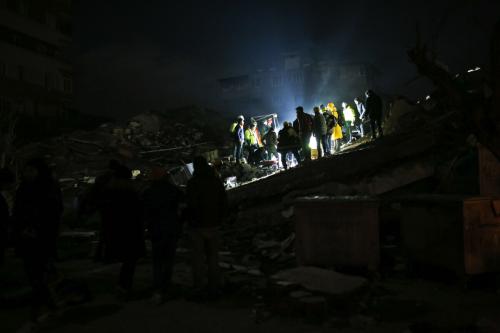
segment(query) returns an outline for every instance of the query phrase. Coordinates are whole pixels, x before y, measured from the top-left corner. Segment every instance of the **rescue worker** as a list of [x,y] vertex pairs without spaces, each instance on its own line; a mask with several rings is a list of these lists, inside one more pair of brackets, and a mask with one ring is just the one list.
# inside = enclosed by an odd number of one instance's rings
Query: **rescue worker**
[[267,160],[271,160],[273,156],[278,160],[279,160],[279,155],[277,151],[277,135],[275,130],[271,127],[267,132],[263,139],[266,148],[267,154]]
[[235,140],[235,137],[237,137],[237,133],[234,132],[236,132],[240,122],[242,122],[244,125],[244,117],[243,115],[239,115],[233,123],[231,124],[230,129],[230,136],[234,143],[233,156],[237,163],[239,163],[237,155],[238,143],[236,143],[240,140]]
[[249,127],[245,131],[245,145],[248,151],[248,162],[252,164],[259,163],[262,159],[261,152],[257,135],[256,130],[256,122],[252,122]]
[[320,113],[320,109],[317,107],[313,107],[314,115],[314,125],[313,123],[314,134],[317,143],[318,157],[319,158],[323,157],[323,150],[326,156],[330,155],[328,151],[327,138],[327,127],[325,117]]
[[326,141],[326,151],[328,155],[331,155],[332,147],[332,137],[334,125],[335,120],[332,113],[331,112],[328,108],[325,108],[323,115],[324,116],[327,128]]
[[305,161],[311,161],[311,151],[309,145],[313,130],[313,117],[309,114],[305,113],[302,106],[298,106],[296,109],[297,118],[296,119],[293,126],[296,132],[298,132],[299,137],[300,141],[302,154]]
[[334,152],[339,152],[340,150],[341,141],[343,137],[341,123],[341,119],[337,110],[334,104],[335,103],[329,103],[327,106],[331,113],[332,113],[333,119],[332,123],[333,129],[332,133],[333,145]]
[[347,143],[350,144],[352,141],[352,131],[351,127],[352,127],[354,123],[356,118],[355,114],[355,110],[349,105],[345,102],[343,102],[342,105],[343,108],[342,112],[344,117],[345,123],[345,127],[347,139]]
[[287,159],[287,154],[291,152],[299,164],[301,163],[299,152],[300,142],[298,135],[292,126],[289,122],[284,122],[283,127],[278,134],[278,150],[281,155],[281,161],[284,168],[286,169],[288,168]]
[[234,131],[233,131],[234,153],[234,157],[236,161],[237,164],[240,164],[243,156],[243,147],[245,140],[244,122],[243,118],[239,118],[238,121],[237,125]]
[[366,113],[370,119],[370,123],[372,134],[372,139],[375,139],[377,136],[377,128],[378,130],[378,134],[381,138],[383,135],[382,124],[382,108],[383,106],[381,98],[371,90],[367,90],[365,94],[366,96]]
[[362,101],[357,97],[353,99],[356,106],[359,116],[359,128],[361,137],[364,137],[364,129],[365,111],[365,107]]

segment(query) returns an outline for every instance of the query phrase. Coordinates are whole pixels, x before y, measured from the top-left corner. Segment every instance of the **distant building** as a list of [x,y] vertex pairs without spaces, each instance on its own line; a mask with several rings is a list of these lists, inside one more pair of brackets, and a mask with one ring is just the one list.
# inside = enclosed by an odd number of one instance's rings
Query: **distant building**
[[256,114],[277,113],[284,117],[293,116],[296,105],[303,105],[307,112],[312,112],[312,106],[331,101],[337,104],[346,101],[352,102],[353,97],[362,96],[367,89],[374,88],[375,70],[371,65],[355,63],[345,63],[341,64],[320,60],[309,60],[297,54],[287,54],[283,56],[280,68],[271,68],[264,70],[257,70],[252,73],[238,76],[222,78],[218,80],[222,100],[225,108],[238,113]]
[[[73,71],[69,56],[69,47],[72,41],[72,0],[0,0],[0,112],[11,110],[23,115],[46,118],[45,119],[66,117],[73,112]],[[48,121],[43,125],[49,125]]]

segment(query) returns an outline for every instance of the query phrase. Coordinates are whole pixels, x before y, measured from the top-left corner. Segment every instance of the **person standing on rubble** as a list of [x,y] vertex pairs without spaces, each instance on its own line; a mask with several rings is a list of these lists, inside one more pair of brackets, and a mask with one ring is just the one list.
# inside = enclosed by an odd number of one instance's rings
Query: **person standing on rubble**
[[332,147],[333,122],[334,120],[331,111],[322,104],[320,107],[320,110],[323,115],[324,116],[327,129],[326,140],[326,149],[325,149],[328,155],[331,155]]
[[356,106],[359,116],[359,124],[360,136],[363,137],[364,137],[364,124],[363,124],[365,120],[365,106],[361,100],[357,97],[353,99]]
[[259,163],[262,159],[262,152],[260,148],[259,142],[256,131],[257,126],[256,122],[252,122],[249,127],[245,131],[245,144],[247,148],[248,152],[248,162],[252,164]]
[[277,150],[277,135],[275,130],[271,127],[267,132],[263,139],[266,148],[267,154],[267,160],[271,160],[273,156],[278,160],[279,160],[279,156]]
[[203,269],[205,261],[208,267],[208,297],[217,297],[221,283],[221,277],[219,273],[218,253],[219,245],[219,228],[226,216],[227,212],[227,196],[222,182],[207,162],[205,158],[201,156],[197,156],[193,161],[194,171],[193,177],[188,181],[187,188],[187,212],[189,228],[189,233],[191,237],[193,249],[192,256],[192,269],[194,286],[197,291],[201,291],[204,279]]
[[302,106],[297,106],[296,111],[297,117],[293,125],[294,129],[298,132],[300,140],[301,148],[303,157],[305,161],[311,161],[311,150],[309,145],[312,134],[313,128],[313,117],[309,114],[305,113]]
[[132,180],[132,173],[126,166],[120,166],[115,172],[112,178],[105,187],[103,195],[99,204],[103,228],[104,257],[106,262],[121,262],[121,266],[117,290],[118,296],[128,296],[132,289],[133,280],[137,260],[145,254],[143,215],[143,208],[139,193]]
[[317,107],[313,108],[314,114],[314,122],[313,126],[314,130],[314,134],[317,143],[318,157],[319,158],[323,157],[323,150],[326,156],[330,155],[328,150],[327,137],[327,127],[325,117],[320,113],[320,109]]
[[281,161],[283,166],[285,170],[288,169],[287,158],[287,153],[292,153],[295,158],[300,165],[301,162],[299,153],[300,141],[298,135],[292,126],[289,122],[284,122],[283,127],[278,134],[278,150],[281,155]]
[[341,141],[343,137],[341,124],[342,120],[334,104],[335,103],[330,102],[327,106],[330,111],[331,112],[333,117],[332,122],[331,124],[333,129],[332,134],[332,138],[334,141],[333,146],[334,152],[338,152],[340,151]]
[[36,158],[27,162],[22,174],[22,180],[16,193],[13,212],[13,216],[16,239],[16,250],[23,260],[25,271],[31,286],[33,294],[32,299],[31,318],[32,322],[36,322],[41,313],[42,308],[46,306],[51,312],[57,308],[48,286],[49,276],[55,271],[54,262],[57,256],[57,240],[59,229],[59,225],[63,209],[61,190],[58,183],[53,177],[51,170],[43,158]]
[[240,156],[242,152],[240,147],[240,150],[238,150],[239,140],[237,131],[238,131],[240,126],[240,122],[243,127],[244,123],[244,119],[243,115],[241,115],[236,118],[236,120],[231,124],[230,129],[230,135],[233,142],[234,143],[233,156],[237,164],[241,158],[241,155],[239,158],[238,159],[238,154],[239,152]]
[[154,287],[153,301],[158,304],[162,302],[170,291],[174,262],[178,239],[179,239],[182,231],[182,227],[180,217],[180,206],[183,195],[179,188],[173,184],[168,178],[168,173],[162,168],[156,167],[152,169],[150,186],[143,192],[144,214],[146,226],[149,231],[152,244],[153,274],[153,289]]
[[383,137],[382,122],[382,112],[383,104],[381,98],[371,90],[367,90],[365,94],[366,96],[366,113],[370,119],[370,123],[372,134],[372,139],[376,139],[377,135],[377,128],[379,137]]
[[343,110],[342,111],[344,117],[345,123],[345,127],[347,139],[347,144],[350,144],[352,141],[352,127],[354,124],[356,118],[355,114],[355,110],[349,105],[345,102],[343,102],[342,105]]
[[242,117],[238,119],[237,125],[234,131],[233,130],[234,152],[234,156],[237,164],[240,164],[243,156],[243,146],[245,141],[244,126],[244,121]]

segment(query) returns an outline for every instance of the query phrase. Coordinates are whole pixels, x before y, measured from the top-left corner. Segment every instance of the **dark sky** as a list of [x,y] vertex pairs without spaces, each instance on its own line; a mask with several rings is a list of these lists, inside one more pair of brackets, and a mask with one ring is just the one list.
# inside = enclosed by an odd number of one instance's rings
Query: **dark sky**
[[282,53],[313,48],[339,62],[361,61],[375,64],[381,72],[380,80],[385,93],[401,93],[409,95],[421,90],[424,80],[418,80],[410,84],[404,84],[416,76],[413,66],[409,64],[405,52],[415,41],[415,23],[419,21],[426,41],[434,40],[439,59],[453,71],[459,71],[477,64],[481,65],[488,61],[488,45],[493,24],[500,16],[500,0],[412,1],[375,1],[371,0],[329,1],[215,1],[177,1],[78,0],[75,7],[75,36],[77,104],[81,111],[118,117],[155,109],[162,109],[190,104],[218,107],[216,79],[223,76],[244,74],[253,69],[272,67]]

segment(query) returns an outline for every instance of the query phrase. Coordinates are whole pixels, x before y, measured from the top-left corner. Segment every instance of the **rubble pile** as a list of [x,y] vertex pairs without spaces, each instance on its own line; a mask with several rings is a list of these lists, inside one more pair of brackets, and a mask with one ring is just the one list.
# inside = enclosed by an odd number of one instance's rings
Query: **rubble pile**
[[[107,123],[92,131],[77,131],[70,134],[54,138],[41,142],[31,143],[19,149],[16,154],[16,158],[20,162],[34,156],[46,156],[51,162],[57,175],[63,182],[78,181],[90,181],[106,168],[110,159],[122,160],[129,168],[146,171],[153,165],[161,165],[169,169],[189,162],[193,155],[212,151],[212,155],[217,155],[216,146],[221,143],[221,138],[216,135],[212,129],[207,129],[208,123],[204,125],[199,122],[180,122],[177,117],[166,112],[148,112],[136,116],[122,123]],[[202,112],[198,109],[194,109],[197,114]]]

